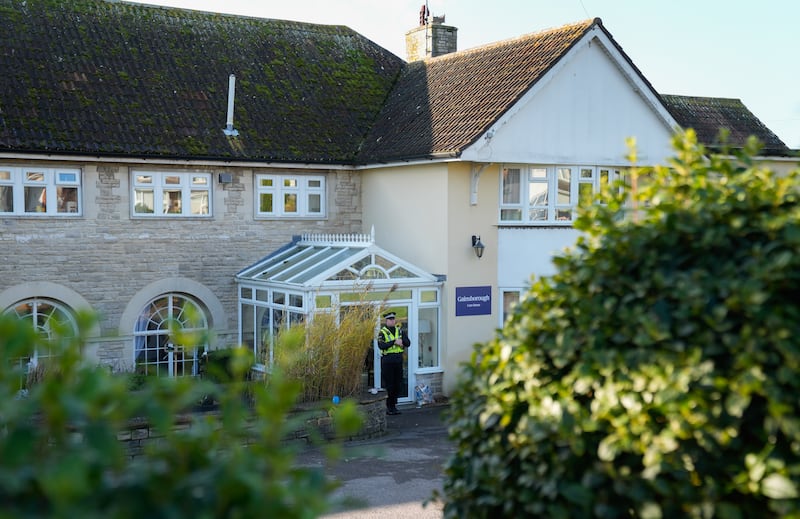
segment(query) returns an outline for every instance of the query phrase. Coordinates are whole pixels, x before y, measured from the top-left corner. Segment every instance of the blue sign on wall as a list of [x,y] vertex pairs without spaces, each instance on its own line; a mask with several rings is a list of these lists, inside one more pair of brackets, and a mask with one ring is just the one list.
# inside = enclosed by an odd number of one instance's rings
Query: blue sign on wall
[[456,316],[473,315],[490,315],[492,310],[491,291],[491,286],[480,286],[476,287],[456,287]]

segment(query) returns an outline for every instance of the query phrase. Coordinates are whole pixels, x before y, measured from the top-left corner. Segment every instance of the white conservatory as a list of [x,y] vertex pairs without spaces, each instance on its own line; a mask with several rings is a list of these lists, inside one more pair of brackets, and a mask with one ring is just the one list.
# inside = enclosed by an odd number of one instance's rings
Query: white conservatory
[[[303,235],[237,274],[239,301],[239,343],[251,347],[258,367],[267,369],[274,358],[273,339],[281,329],[313,317],[318,312],[343,311],[348,305],[363,304],[365,297],[377,305],[384,305],[384,310],[397,312],[399,322],[412,338],[405,365],[406,392],[401,393],[400,401],[412,401],[415,386],[421,382],[440,385],[442,376],[440,334],[441,318],[440,311],[443,277],[430,274],[375,245],[374,230],[371,234]],[[381,375],[378,349],[373,338],[372,359],[365,367],[372,387],[380,388]],[[376,333],[382,323],[376,322]]]

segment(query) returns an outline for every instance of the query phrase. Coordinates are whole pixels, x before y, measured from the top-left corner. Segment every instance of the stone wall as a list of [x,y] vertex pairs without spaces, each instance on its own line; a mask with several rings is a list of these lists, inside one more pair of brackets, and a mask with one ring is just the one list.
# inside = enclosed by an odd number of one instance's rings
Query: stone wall
[[[373,395],[367,393],[352,398],[357,402],[359,411],[364,418],[364,422],[360,430],[356,434],[340,439],[348,441],[373,438],[385,435],[387,430],[385,394]],[[286,438],[286,442],[297,441],[310,441],[316,430],[323,439],[330,439],[334,438],[333,423],[333,417],[328,409],[318,406],[300,406],[293,413],[307,416],[305,422],[307,427],[291,432]],[[128,429],[119,433],[118,438],[126,448],[130,458],[140,457],[149,443],[158,441],[162,436],[155,431],[146,420],[134,420],[129,425]],[[177,417],[175,428],[178,430],[190,428],[196,416],[188,414]],[[203,412],[203,416],[217,416],[217,411]]]
[[[361,183],[359,174],[345,170],[322,170],[294,171],[260,168],[104,163],[29,162],[5,161],[5,166],[80,167],[82,171],[82,213],[72,216],[0,216],[0,312],[19,301],[35,297],[53,299],[72,309],[87,308],[99,314],[101,319],[86,348],[86,354],[90,362],[106,365],[118,370],[131,369],[133,362],[132,332],[137,315],[152,298],[165,293],[181,293],[190,296],[204,306],[214,334],[212,348],[231,346],[238,338],[236,273],[291,241],[293,236],[305,233],[362,233],[360,200]],[[211,217],[185,217],[131,218],[131,171],[144,168],[153,171],[201,172],[211,174]],[[255,218],[254,173],[325,174],[327,193],[327,215],[323,218]],[[232,182],[220,182],[220,173],[231,174]]]

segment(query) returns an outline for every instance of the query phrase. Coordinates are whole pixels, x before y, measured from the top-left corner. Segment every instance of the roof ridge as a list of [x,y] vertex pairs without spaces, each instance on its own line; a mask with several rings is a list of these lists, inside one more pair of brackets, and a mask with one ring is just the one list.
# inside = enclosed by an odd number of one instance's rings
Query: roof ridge
[[567,32],[582,27],[587,29],[596,24],[602,25],[601,18],[594,18],[566,24],[555,27],[551,27],[534,32],[527,33],[497,41],[484,44],[434,57],[426,58],[420,61],[428,62],[452,59],[479,52],[484,52],[490,49],[513,45],[525,41],[563,32]]

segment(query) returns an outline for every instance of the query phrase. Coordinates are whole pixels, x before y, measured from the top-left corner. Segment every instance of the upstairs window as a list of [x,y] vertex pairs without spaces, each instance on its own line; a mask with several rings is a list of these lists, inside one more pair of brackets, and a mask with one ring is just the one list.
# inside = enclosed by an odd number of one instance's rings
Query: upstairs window
[[326,213],[325,178],[320,176],[258,174],[256,178],[256,201],[257,215],[267,217],[324,217]]
[[76,216],[82,213],[81,170],[66,168],[47,168],[9,167],[0,165],[0,214],[5,215],[38,216]]
[[571,224],[575,216],[575,209],[580,205],[590,203],[595,195],[606,185],[620,178],[624,170],[620,168],[591,166],[563,166],[509,165],[502,168],[500,182],[500,223],[537,224]]
[[139,217],[210,217],[211,181],[210,173],[172,172],[134,171],[132,175],[132,215]]

